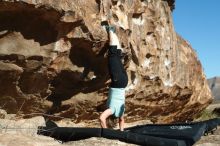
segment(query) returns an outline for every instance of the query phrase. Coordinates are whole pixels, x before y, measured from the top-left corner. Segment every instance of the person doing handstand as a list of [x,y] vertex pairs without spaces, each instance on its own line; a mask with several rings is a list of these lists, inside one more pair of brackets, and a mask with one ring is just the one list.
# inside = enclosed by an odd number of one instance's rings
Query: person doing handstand
[[121,60],[122,56],[123,49],[122,49],[117,36],[115,32],[115,27],[110,25],[106,25],[106,29],[108,33],[109,39],[108,58],[108,67],[111,80],[110,88],[109,90],[107,102],[107,108],[100,116],[100,123],[102,128],[107,128],[106,121],[107,118],[112,115],[119,119],[119,127],[122,132],[124,129],[124,121],[125,101],[125,88],[127,85],[128,81],[128,77]]

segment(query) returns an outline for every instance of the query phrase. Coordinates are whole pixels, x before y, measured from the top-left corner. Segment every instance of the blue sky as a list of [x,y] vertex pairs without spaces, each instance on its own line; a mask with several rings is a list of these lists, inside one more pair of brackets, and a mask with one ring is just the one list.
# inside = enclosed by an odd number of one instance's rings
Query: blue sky
[[216,76],[220,76],[220,0],[176,0],[175,9],[173,12],[173,17],[174,25],[176,32],[182,36],[186,40],[187,40],[196,51],[199,58],[202,64],[207,78],[210,78]]

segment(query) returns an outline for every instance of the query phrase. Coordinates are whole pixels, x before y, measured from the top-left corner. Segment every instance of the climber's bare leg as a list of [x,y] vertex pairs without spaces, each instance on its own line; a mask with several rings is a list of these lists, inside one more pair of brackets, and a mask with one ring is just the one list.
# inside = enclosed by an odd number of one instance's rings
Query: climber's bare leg
[[118,37],[115,32],[114,33],[111,29],[109,32],[109,45],[113,46],[117,46],[118,49],[121,49],[121,45],[120,45]]
[[[110,19],[108,22],[109,23],[109,27],[111,27],[108,32],[109,36],[109,45],[112,46],[117,46],[117,49],[121,49],[122,53],[124,51],[121,46],[120,41],[119,43],[119,39],[116,33],[115,34],[115,30],[116,28],[113,27],[115,27]],[[115,28],[113,29],[111,28]]]

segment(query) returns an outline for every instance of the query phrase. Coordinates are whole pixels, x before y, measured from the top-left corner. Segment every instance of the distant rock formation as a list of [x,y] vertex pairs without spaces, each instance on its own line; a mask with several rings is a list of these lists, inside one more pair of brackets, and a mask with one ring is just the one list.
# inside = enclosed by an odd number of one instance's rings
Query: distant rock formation
[[44,113],[53,114],[60,117],[72,118],[74,122],[87,121],[91,122],[96,121],[101,111],[103,111],[107,96],[109,83],[109,79],[107,67],[107,60],[105,56],[108,43],[107,33],[100,23],[107,18],[112,19],[117,27],[117,33],[123,47],[129,55],[125,57],[124,62],[129,78],[129,84],[127,88],[126,105],[126,110],[125,114],[127,122],[131,122],[143,119],[150,119],[154,122],[163,123],[170,122],[191,120],[213,100],[200,62],[195,52],[187,42],[177,35],[174,29],[171,11],[174,7],[174,0],[73,0],[63,0],[55,1],[47,0],[35,1],[25,0],[15,1],[1,0],[0,5],[0,100],[0,107],[4,109],[9,113],[23,114],[26,118]]
[[208,78],[208,83],[212,93],[214,97],[214,103],[216,101],[220,101],[220,77],[214,77],[209,79]]

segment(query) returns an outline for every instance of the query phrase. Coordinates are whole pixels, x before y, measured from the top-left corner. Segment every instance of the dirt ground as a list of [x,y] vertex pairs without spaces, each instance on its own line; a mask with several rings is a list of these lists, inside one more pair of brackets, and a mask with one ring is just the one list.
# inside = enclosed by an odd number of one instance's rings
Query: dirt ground
[[[15,146],[13,145],[20,146],[73,146],[135,146],[134,144],[130,144],[117,140],[113,140],[102,138],[97,138],[95,137],[83,140],[71,142],[63,143],[63,144],[56,140],[52,138],[39,135],[36,134],[36,130],[38,126],[42,126],[46,123],[42,117],[35,117],[35,118],[27,120],[23,119],[19,120],[13,120],[1,119],[0,122],[0,126],[4,127],[8,126],[8,130],[7,128],[5,129],[0,127],[0,146]],[[212,134],[206,135],[208,136],[202,136],[201,139],[193,146],[220,146],[220,125],[217,130]],[[58,126],[76,127],[95,126],[93,125],[86,125],[82,123],[77,125],[73,123],[70,121],[59,121]],[[136,125],[140,125],[148,123],[149,125],[150,121],[146,120],[142,120],[144,121],[138,121],[134,123],[128,124],[126,124],[126,127],[131,127]],[[206,109],[211,110],[212,110],[217,107],[220,107],[220,104],[213,104],[215,105],[211,105]],[[19,129],[15,131],[12,128],[10,131],[10,127],[16,127]],[[25,131],[20,128],[24,128],[29,129]]]

